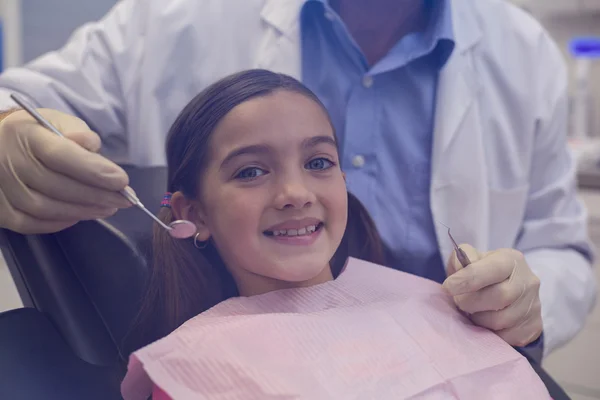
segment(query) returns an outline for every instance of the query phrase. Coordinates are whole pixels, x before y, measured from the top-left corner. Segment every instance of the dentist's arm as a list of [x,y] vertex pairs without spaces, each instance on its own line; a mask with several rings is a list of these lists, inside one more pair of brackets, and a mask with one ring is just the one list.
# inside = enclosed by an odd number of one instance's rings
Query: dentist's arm
[[90,128],[98,133],[104,138],[111,136],[123,137],[125,133],[125,120],[126,106],[123,95],[128,89],[128,84],[139,71],[139,63],[145,43],[146,16],[150,2],[135,0],[121,0],[100,21],[88,23],[78,28],[61,49],[43,55],[22,67],[8,69],[0,75],[0,111],[16,107],[9,97],[11,92],[19,93],[37,107],[53,109],[76,116],[85,121]]
[[566,121],[567,115],[566,84],[566,71],[558,51],[545,35],[539,44],[537,57],[539,69],[533,88],[536,94],[537,119],[534,148],[530,170],[530,191],[521,230],[513,249],[496,249],[482,254],[467,245],[462,246],[472,263],[463,269],[454,255],[450,258],[448,267],[449,277],[443,285],[454,298],[458,307],[469,314],[473,322],[495,332],[512,346],[520,347],[536,358],[548,353],[572,339],[582,327],[594,303],[596,294],[595,278],[591,268],[593,253],[587,233],[587,221],[585,209],[576,196],[576,169],[567,149]]
[[[118,208],[128,206],[119,195],[113,192],[124,188],[129,181],[125,172],[113,163],[97,154],[102,145],[100,139],[113,139],[117,143],[126,143],[126,106],[123,94],[136,71],[144,43],[145,17],[148,7],[147,2],[136,0],[122,0],[102,20],[85,25],[78,29],[62,49],[47,54],[20,68],[9,69],[0,76],[0,112],[10,110],[0,115],[0,226],[24,233],[56,232],[81,220],[107,216]],[[59,138],[44,129],[24,112],[11,110],[17,106],[9,97],[12,92],[20,94],[36,106],[45,108],[43,114],[71,140]]]
[[576,166],[567,149],[567,119],[568,115],[567,92],[567,73],[564,61],[559,51],[549,37],[544,36],[538,48],[539,74],[534,80],[537,84],[539,112],[533,159],[530,172],[531,187],[521,233],[516,248],[523,252],[530,269],[541,279],[540,294],[544,332],[544,355],[570,341],[582,328],[595,302],[597,288],[592,266],[595,254],[587,233],[587,214],[583,204],[577,197]]

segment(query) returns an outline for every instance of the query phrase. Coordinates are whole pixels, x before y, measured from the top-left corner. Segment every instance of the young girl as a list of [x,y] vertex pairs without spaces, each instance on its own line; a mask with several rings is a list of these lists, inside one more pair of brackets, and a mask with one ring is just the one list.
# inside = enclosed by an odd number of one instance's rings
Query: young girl
[[238,73],[216,83],[192,100],[173,124],[167,140],[168,191],[159,216],[166,223],[182,218],[195,222],[199,233],[190,241],[173,240],[162,228],[154,231],[154,266],[141,326],[148,335],[146,343],[167,336],[134,353],[121,390],[126,400],[161,399],[231,399],[462,398],[467,399],[548,398],[548,393],[525,359],[494,334],[473,326],[456,308],[438,284],[350,257],[383,264],[381,244],[370,217],[356,198],[347,193],[344,175],[339,166],[338,145],[328,114],[316,96],[293,78],[261,70]]

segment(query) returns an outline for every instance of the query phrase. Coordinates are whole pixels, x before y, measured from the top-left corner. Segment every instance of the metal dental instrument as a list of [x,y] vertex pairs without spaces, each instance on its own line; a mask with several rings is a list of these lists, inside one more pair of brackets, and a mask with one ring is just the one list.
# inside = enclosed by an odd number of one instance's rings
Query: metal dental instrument
[[454,239],[450,233],[450,229],[448,227],[448,235],[453,244],[456,254],[457,257],[463,268],[467,267],[471,262],[465,252],[459,247]]
[[[168,225],[165,224],[147,209],[134,193],[132,189],[129,186],[118,192],[122,195],[130,202],[145,213],[163,228],[168,231],[171,236],[178,239],[184,239],[192,237],[196,232],[196,225],[190,221],[184,220],[177,220],[172,222]],[[64,138],[64,135],[38,112],[34,108],[27,104],[23,98],[15,94],[11,94],[10,97],[36,120],[41,125],[55,134]]]
[[452,236],[450,232],[450,228],[446,225],[438,221],[438,222],[444,226],[448,229],[448,235],[453,245],[457,258],[461,264],[462,267],[464,268],[471,264],[471,262],[466,254],[458,245]]

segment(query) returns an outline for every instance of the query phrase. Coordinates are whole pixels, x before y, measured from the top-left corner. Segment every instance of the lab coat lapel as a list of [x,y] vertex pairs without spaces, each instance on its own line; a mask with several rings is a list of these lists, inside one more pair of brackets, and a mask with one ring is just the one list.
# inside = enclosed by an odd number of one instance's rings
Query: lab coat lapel
[[480,38],[480,31],[467,5],[461,0],[452,1],[456,45],[453,54],[440,74],[438,89],[432,155],[431,205],[438,241],[443,260],[447,260],[452,251],[452,246],[445,227],[440,222],[449,226],[457,242],[468,243],[481,250],[487,249],[488,243],[489,207],[487,185],[487,175],[478,100],[480,88],[476,72],[472,63],[476,46]]
[[299,80],[301,79],[300,16],[301,8],[306,0],[266,0],[261,13],[261,17],[267,27],[264,33],[262,42],[257,57],[256,67],[265,69],[289,75]]

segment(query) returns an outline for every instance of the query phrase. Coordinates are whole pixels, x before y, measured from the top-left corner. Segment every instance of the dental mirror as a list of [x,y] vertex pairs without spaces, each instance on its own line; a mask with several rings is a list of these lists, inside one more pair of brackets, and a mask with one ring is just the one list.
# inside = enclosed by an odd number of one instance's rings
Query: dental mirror
[[191,238],[196,232],[196,228],[195,224],[190,221],[186,220],[177,220],[172,222],[168,225],[169,229],[169,233],[173,238],[180,239],[184,239]]

